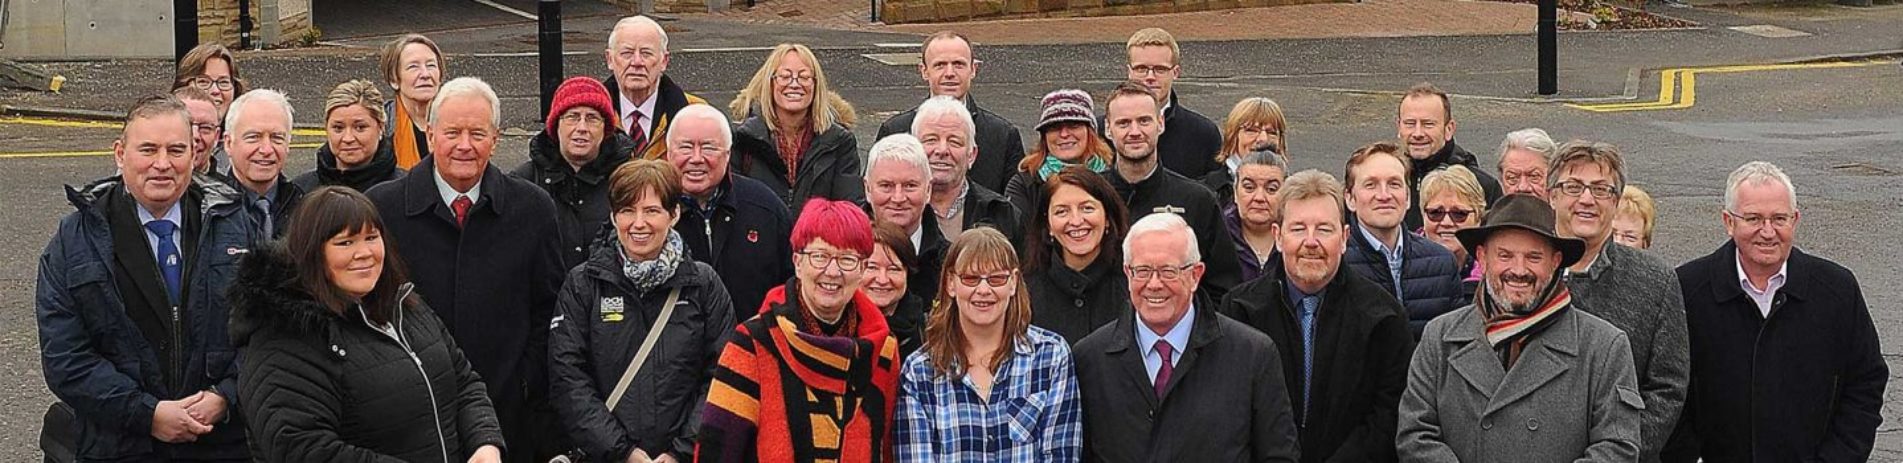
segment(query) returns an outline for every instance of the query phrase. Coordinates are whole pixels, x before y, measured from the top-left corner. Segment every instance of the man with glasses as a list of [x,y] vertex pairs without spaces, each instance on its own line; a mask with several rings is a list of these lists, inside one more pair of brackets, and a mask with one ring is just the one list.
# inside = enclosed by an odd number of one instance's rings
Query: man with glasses
[[618,123],[613,128],[627,134],[633,142],[635,159],[658,159],[665,156],[667,149],[664,142],[672,117],[687,105],[705,103],[704,99],[686,92],[665,74],[670,58],[666,31],[650,17],[637,15],[623,18],[613,26],[604,55],[610,75],[605,81]]
[[689,105],[676,114],[672,127],[666,135],[667,159],[681,175],[682,211],[674,227],[692,257],[713,266],[728,290],[737,313],[749,314],[758,309],[768,290],[783,284],[793,276],[790,236],[792,225],[790,214],[781,200],[760,181],[740,175],[733,175],[729,169],[732,129],[725,115],[705,103]]
[[1692,334],[1690,340],[1693,368],[1692,393],[1678,432],[1687,445],[1669,450],[1668,461],[1800,461],[1863,462],[1870,458],[1889,373],[1860,283],[1850,270],[1834,262],[1796,249],[1793,242],[1802,216],[1791,179],[1775,165],[1755,160],[1737,168],[1728,178],[1723,201],[1722,226],[1731,239],[1714,252],[1677,268]]
[[1206,271],[1195,233],[1180,215],[1156,212],[1136,221],[1122,243],[1125,273],[1134,310],[1080,340],[1072,350],[1084,408],[1085,453],[1090,461],[1254,461],[1295,462],[1299,451],[1290,399],[1280,354],[1269,336],[1216,312],[1214,303],[1196,291]]
[[1401,153],[1401,148],[1391,143],[1377,142],[1358,149],[1347,161],[1344,174],[1347,181],[1345,203],[1351,214],[1347,221],[1348,248],[1342,263],[1403,303],[1410,333],[1417,337],[1427,322],[1467,303],[1462,297],[1460,264],[1445,247],[1423,236],[1412,233],[1403,228],[1403,220],[1411,202],[1413,185],[1410,181],[1409,168],[1410,159]]
[[557,88],[545,120],[545,129],[530,140],[528,160],[509,172],[511,176],[525,180],[543,189],[556,203],[564,269],[582,264],[589,254],[586,250],[609,221],[611,213],[608,195],[610,174],[629,159],[635,147],[633,139],[615,129],[617,120],[608,90],[592,77],[579,76],[567,79]]
[[1582,258],[1565,270],[1564,278],[1579,308],[1608,321],[1628,334],[1640,393],[1645,406],[1641,413],[1641,462],[1657,461],[1685,401],[1690,367],[1684,301],[1677,278],[1669,265],[1652,255],[1611,241],[1611,224],[1617,212],[1620,195],[1627,182],[1620,150],[1610,144],[1575,140],[1559,147],[1548,173],[1549,200],[1557,218],[1558,234],[1586,242]]
[[1135,32],[1126,43],[1128,80],[1142,85],[1154,95],[1155,103],[1161,107],[1164,129],[1156,141],[1158,154],[1164,168],[1190,178],[1201,179],[1211,172],[1226,168],[1214,158],[1221,149],[1222,137],[1219,127],[1207,117],[1182,105],[1174,92],[1174,83],[1182,74],[1180,47],[1171,34],[1161,28],[1147,28]]
[[1330,175],[1312,169],[1289,177],[1279,192],[1276,232],[1281,249],[1279,265],[1271,266],[1267,276],[1242,285],[1225,298],[1221,312],[1268,335],[1276,343],[1303,447],[1303,461],[1396,461],[1393,441],[1399,398],[1403,392],[1414,341],[1399,303],[1371,282],[1340,266],[1349,231],[1341,207],[1344,200],[1343,186]]
[[[207,157],[200,168],[198,158],[194,157],[194,166],[198,173],[213,173],[225,177],[232,175],[229,157],[223,138],[228,111],[239,92],[239,83],[226,73],[216,77],[203,75],[187,77],[175,82],[173,86],[175,96],[181,98],[192,110],[195,138],[203,138],[209,135],[216,141],[208,147]],[[210,119],[215,127],[208,131],[201,125],[200,109],[195,108],[193,101],[200,93],[213,104]],[[207,67],[219,67],[209,64],[217,61],[209,61]],[[221,67],[218,72],[226,72]]]
[[174,89],[171,94],[185,104],[190,114],[193,133],[193,148],[192,167],[194,174],[211,174],[216,172],[221,176],[229,173],[229,163],[224,161],[225,155],[222,142],[223,121],[220,119],[216,101],[209,93],[194,86],[184,85]]

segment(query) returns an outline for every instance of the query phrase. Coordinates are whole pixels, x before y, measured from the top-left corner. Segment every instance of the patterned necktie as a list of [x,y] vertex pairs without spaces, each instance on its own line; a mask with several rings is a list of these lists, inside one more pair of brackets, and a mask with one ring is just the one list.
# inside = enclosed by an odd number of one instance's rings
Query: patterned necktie
[[1319,299],[1315,296],[1306,296],[1301,299],[1300,317],[1303,346],[1303,389],[1302,422],[1306,423],[1309,409],[1314,353],[1315,325],[1315,317]]
[[160,219],[146,223],[145,228],[151,232],[158,238],[156,252],[157,261],[166,287],[169,300],[175,306],[180,303],[181,271],[182,265],[179,249],[173,241],[173,237],[178,225],[169,220]]
[[274,237],[274,223],[270,201],[266,198],[260,197],[255,201],[255,205],[260,212],[261,221],[259,229],[262,230],[262,236],[267,239]]
[[640,110],[636,109],[631,111],[629,118],[629,125],[627,131],[632,139],[637,150],[643,148],[646,141],[646,135],[644,127],[641,122],[642,114]]
[[1171,345],[1166,341],[1159,338],[1154,345],[1154,349],[1159,355],[1161,362],[1153,383],[1155,393],[1158,399],[1162,399],[1167,388],[1173,372],[1172,357],[1173,350]]
[[467,195],[459,195],[452,201],[451,206],[459,227],[465,225],[469,209],[473,206],[473,202]]

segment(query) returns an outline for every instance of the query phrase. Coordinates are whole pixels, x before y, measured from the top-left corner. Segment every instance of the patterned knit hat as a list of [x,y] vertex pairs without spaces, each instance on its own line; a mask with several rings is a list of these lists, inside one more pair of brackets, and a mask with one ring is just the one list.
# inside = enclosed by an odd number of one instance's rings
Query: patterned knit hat
[[604,129],[610,132],[620,127],[617,114],[605,86],[599,81],[591,77],[577,76],[565,80],[557,89],[552,100],[549,113],[546,118],[546,131],[552,135],[556,132],[559,118],[568,110],[578,106],[587,106],[599,111],[606,122]]
[[1062,89],[1051,92],[1042,98],[1042,111],[1040,121],[1034,129],[1041,132],[1050,125],[1062,122],[1080,122],[1089,125],[1093,130],[1097,130],[1094,108],[1094,102],[1091,96],[1082,90],[1072,89]]

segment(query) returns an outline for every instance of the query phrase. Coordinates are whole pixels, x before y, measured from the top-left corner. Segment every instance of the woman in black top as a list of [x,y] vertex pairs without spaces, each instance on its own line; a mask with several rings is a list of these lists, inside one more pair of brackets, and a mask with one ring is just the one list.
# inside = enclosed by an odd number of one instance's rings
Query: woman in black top
[[748,116],[734,127],[730,160],[732,171],[760,181],[772,189],[795,215],[814,197],[845,201],[864,200],[862,169],[855,139],[850,130],[857,118],[851,105],[834,93],[814,53],[806,45],[779,44],[730,105],[731,114]]
[[917,255],[909,237],[895,225],[881,222],[874,225],[875,250],[865,261],[866,270],[862,290],[867,296],[885,315],[893,336],[899,343],[901,360],[918,350],[923,341],[923,330],[930,300],[913,293],[907,281],[918,265]]
[[1075,165],[1063,168],[1046,180],[1038,202],[1045,208],[1031,216],[1029,233],[1025,238],[1027,279],[1032,302],[1033,324],[1057,333],[1072,344],[1129,310],[1127,282],[1122,271],[1121,244],[1128,227],[1128,212],[1114,188],[1100,175],[1083,166]]
[[370,200],[352,189],[326,186],[308,194],[291,219],[300,226],[291,229],[280,246],[260,247],[242,261],[236,282],[229,290],[232,339],[243,357],[239,395],[254,456],[263,462],[397,460],[415,462],[500,462],[503,440],[494,410],[482,382],[437,316],[416,296],[382,233],[383,225]]
[[315,170],[294,178],[293,183],[304,191],[312,191],[321,186],[344,186],[362,192],[377,184],[403,177],[405,171],[396,166],[396,156],[391,143],[381,135],[388,119],[381,93],[372,82],[361,80],[353,80],[338,85],[327,96],[325,102],[325,121],[326,143],[318,148]]

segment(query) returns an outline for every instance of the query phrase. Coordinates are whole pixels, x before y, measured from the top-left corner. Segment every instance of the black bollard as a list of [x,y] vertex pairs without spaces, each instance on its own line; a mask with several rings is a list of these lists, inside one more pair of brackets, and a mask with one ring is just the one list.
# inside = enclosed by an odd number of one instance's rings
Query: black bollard
[[563,79],[563,42],[559,0],[540,0],[538,4],[538,49],[540,76],[540,90],[541,114],[547,114],[552,104],[553,95]]
[[196,0],[173,0],[173,7],[175,22],[174,38],[175,42],[175,68],[187,52],[198,45],[198,17]]
[[1538,41],[1539,78],[1538,91],[1540,95],[1554,95],[1558,93],[1557,61],[1557,0],[1540,0],[1539,4]]

